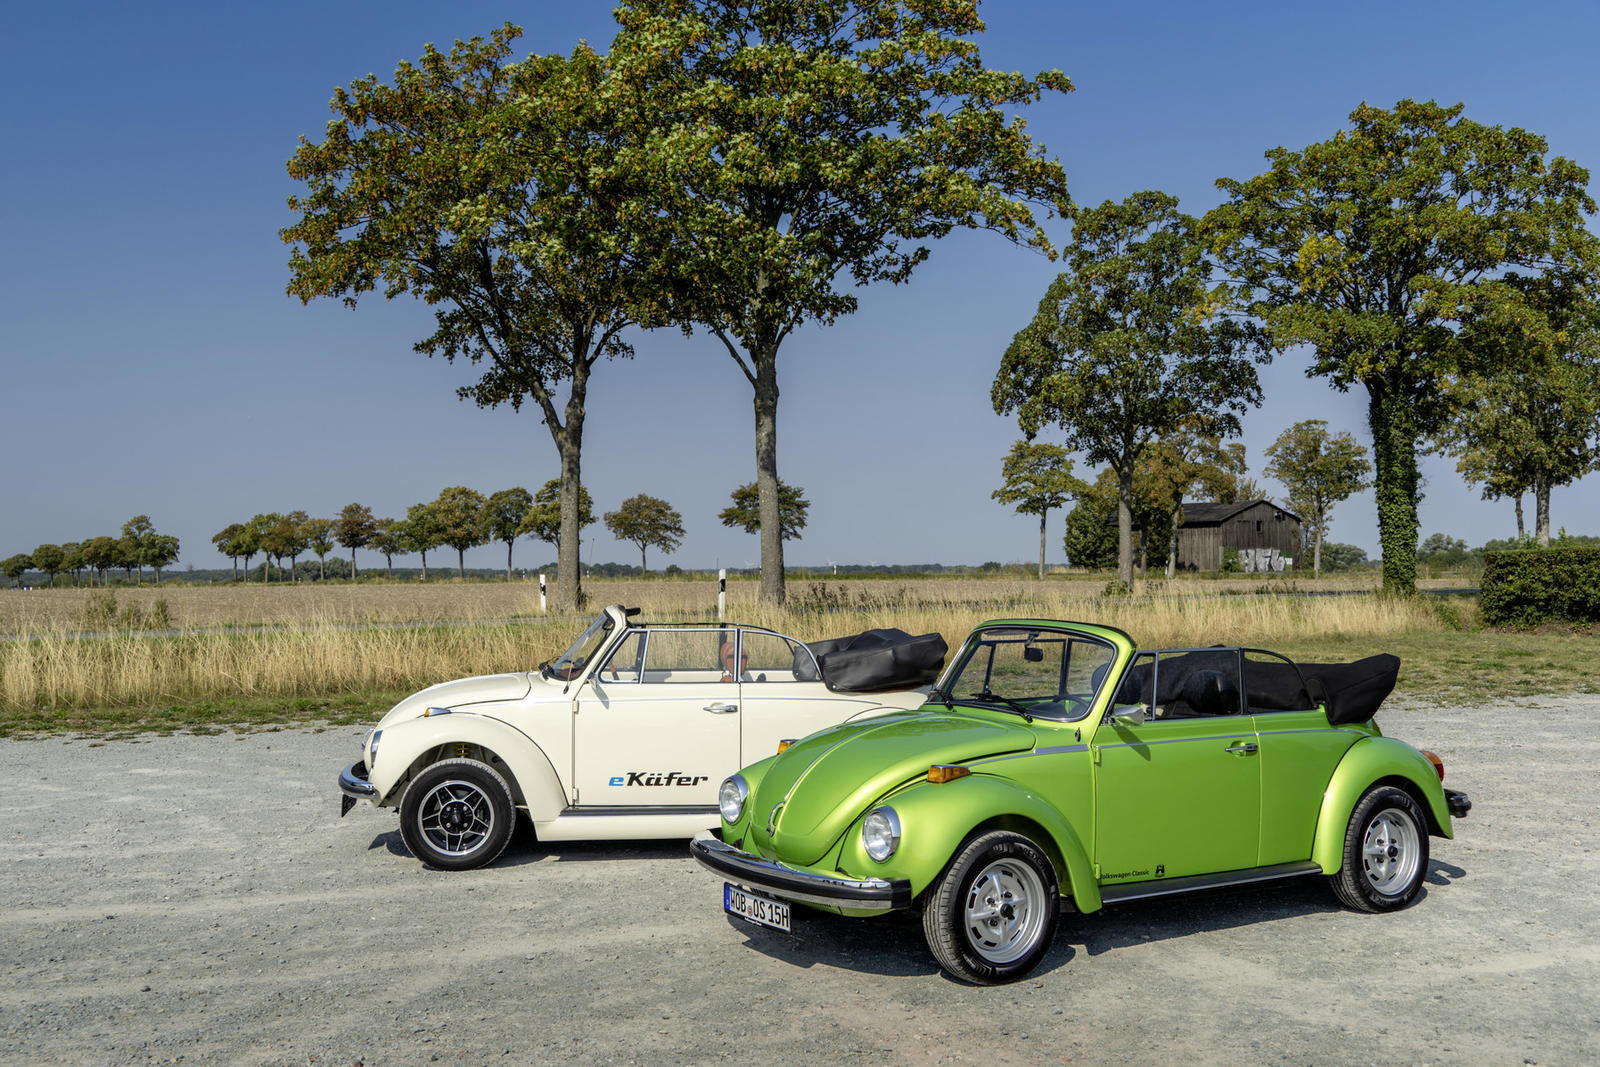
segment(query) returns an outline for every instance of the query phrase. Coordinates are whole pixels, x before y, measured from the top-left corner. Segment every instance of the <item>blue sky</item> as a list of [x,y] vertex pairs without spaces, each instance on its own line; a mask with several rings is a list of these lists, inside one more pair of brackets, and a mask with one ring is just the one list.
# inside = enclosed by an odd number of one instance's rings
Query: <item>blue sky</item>
[[[0,261],[0,452],[10,463],[0,507],[0,556],[116,531],[138,512],[183,541],[181,565],[224,566],[210,535],[261,510],[332,515],[352,500],[390,517],[452,485],[536,488],[558,473],[554,444],[535,414],[480,410],[453,394],[471,372],[412,352],[431,319],[418,302],[368,299],[353,313],[332,300],[304,306],[286,296],[287,160],[301,134],[320,139],[334,87],[511,20],[523,26],[526,52],[567,52],[581,37],[603,49],[614,33],[610,3],[361,3],[13,5],[7,13],[8,61],[0,71],[0,221],[7,245]],[[1387,106],[1404,97],[1466,103],[1469,118],[1540,132],[1554,153],[1600,168],[1592,44],[1600,33],[1600,7],[1587,0],[1507,6],[1487,3],[1096,3],[988,0],[983,55],[993,68],[1066,71],[1077,87],[1028,111],[1029,128],[1064,164],[1074,198],[1085,204],[1161,187],[1198,215],[1218,202],[1214,179],[1258,174],[1264,150],[1327,139],[1361,100]],[[812,499],[810,526],[787,550],[789,563],[1026,561],[1036,554],[1037,522],[992,502],[1001,458],[1018,435],[1014,423],[993,414],[988,395],[1000,355],[1058,268],[989,234],[958,234],[942,242],[908,285],[865,290],[856,316],[793,335],[780,355],[779,472]],[[634,362],[599,367],[591,387],[584,476],[601,512],[642,491],[666,498],[683,514],[688,537],[671,558],[651,552],[651,565],[744,566],[758,559],[757,539],[716,522],[730,490],[754,476],[750,387],[713,338],[637,334]],[[1367,441],[1364,394],[1340,394],[1304,374],[1305,356],[1289,352],[1264,371],[1265,404],[1244,419],[1251,473],[1265,484],[1263,447],[1292,422],[1316,416]],[[1426,459],[1422,528],[1479,542],[1515,532],[1510,503],[1484,504],[1443,458]],[[1600,533],[1600,506],[1590,481],[1555,491],[1552,522],[1573,532]],[[1330,537],[1377,551],[1376,519],[1370,492],[1338,507]],[[587,531],[583,559],[633,561],[638,554],[596,525]],[[503,545],[469,552],[468,565],[504,565]],[[553,559],[548,545],[518,542],[519,563]],[[1051,515],[1049,559],[1060,561],[1060,516]]]

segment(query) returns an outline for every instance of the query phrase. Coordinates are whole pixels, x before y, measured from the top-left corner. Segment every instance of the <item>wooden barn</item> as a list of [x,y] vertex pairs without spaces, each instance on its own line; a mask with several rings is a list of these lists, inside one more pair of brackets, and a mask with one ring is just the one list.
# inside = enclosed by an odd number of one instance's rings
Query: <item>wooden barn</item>
[[1205,503],[1184,503],[1184,523],[1179,531],[1177,566],[1183,570],[1216,571],[1222,568],[1224,550],[1237,550],[1245,571],[1280,571],[1302,552],[1301,520],[1295,515],[1265,499],[1231,504]]

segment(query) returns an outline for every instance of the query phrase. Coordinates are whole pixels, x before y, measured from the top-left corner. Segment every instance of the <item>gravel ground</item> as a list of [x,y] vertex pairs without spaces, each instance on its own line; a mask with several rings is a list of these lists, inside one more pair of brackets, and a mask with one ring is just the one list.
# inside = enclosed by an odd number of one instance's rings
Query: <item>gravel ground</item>
[[1424,895],[1412,909],[1381,917],[1342,911],[1321,879],[1131,904],[1089,916],[1065,915],[1053,952],[1025,982],[977,989],[948,980],[930,960],[915,919],[799,918],[794,936],[756,930],[720,913],[720,882],[689,860],[683,842],[540,846],[525,829],[493,867],[457,875],[427,871],[406,853],[393,815],[363,805],[339,820],[335,774],[355,754],[359,729],[99,741],[60,739],[0,742],[0,809],[6,813],[0,897],[0,1062],[126,1064],[674,1063],[715,1061],[1058,1062],[1583,1064],[1600,1061],[1600,893],[1596,893],[1600,697],[1534,698],[1492,708],[1388,707],[1379,718],[1389,732],[1442,753],[1450,784],[1471,794],[1476,808],[1452,841],[1436,840]]

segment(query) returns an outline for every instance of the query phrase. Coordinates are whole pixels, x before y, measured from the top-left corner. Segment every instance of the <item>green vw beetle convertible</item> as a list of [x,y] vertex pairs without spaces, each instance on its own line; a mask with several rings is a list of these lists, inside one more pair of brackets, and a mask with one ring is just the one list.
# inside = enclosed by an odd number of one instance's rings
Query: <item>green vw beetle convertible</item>
[[1412,903],[1427,872],[1430,836],[1452,837],[1452,820],[1471,809],[1465,794],[1445,789],[1440,758],[1383,735],[1371,717],[1394,686],[1399,660],[1386,654],[1346,664],[1298,664],[1266,650],[1227,647],[1141,651],[1125,633],[1111,627],[1045,620],[1000,620],[981,624],[965,642],[920,709],[857,720],[810,735],[730,777],[720,786],[721,840],[705,834],[691,844],[697,860],[725,878],[724,909],[748,921],[789,930],[793,903],[855,917],[920,906],[927,943],[939,963],[956,977],[981,984],[1015,980],[1034,968],[1050,948],[1063,902],[1087,913],[1116,902],[1300,875],[1324,874],[1346,906],[1377,913]]

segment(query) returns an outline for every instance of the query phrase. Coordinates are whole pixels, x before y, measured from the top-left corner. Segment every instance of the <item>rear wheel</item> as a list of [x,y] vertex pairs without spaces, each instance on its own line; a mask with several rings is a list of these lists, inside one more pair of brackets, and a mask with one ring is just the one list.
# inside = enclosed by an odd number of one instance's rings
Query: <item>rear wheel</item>
[[1038,964],[1052,943],[1059,912],[1059,888],[1052,863],[1035,843],[1017,834],[997,831],[977,836],[966,843],[926,893],[922,920],[927,944],[940,965],[956,977],[978,984],[997,984],[1022,978]]
[[450,759],[433,764],[418,774],[406,788],[400,807],[402,837],[412,853],[428,865],[445,870],[467,870],[487,864],[499,856],[509,842],[514,826],[515,810],[506,780],[490,766],[472,759]]
[[1329,878],[1336,894],[1347,907],[1368,912],[1392,911],[1410,905],[1419,894],[1430,854],[1426,820],[1417,802],[1403,790],[1388,785],[1369,789],[1355,807],[1347,827],[1341,870]]

